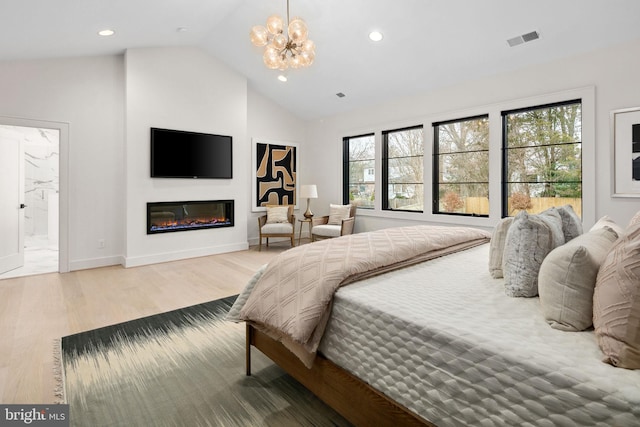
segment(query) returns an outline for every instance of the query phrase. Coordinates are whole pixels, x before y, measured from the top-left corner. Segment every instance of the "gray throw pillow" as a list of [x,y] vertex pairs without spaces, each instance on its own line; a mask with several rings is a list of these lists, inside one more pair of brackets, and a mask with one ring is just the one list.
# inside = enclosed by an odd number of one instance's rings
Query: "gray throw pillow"
[[557,210],[551,209],[537,215],[531,215],[522,210],[515,218],[507,233],[505,248],[503,255],[503,273],[505,280],[505,292],[508,296],[517,297],[534,297],[538,295],[538,273],[542,262],[549,252],[564,243],[564,236],[562,230],[562,220]]
[[611,228],[606,226],[581,235],[567,243],[552,250],[544,259],[539,270],[538,285],[541,306],[545,319],[553,328],[566,331],[581,331],[590,327],[593,322],[593,295],[599,268],[619,235]]
[[571,205],[568,204],[557,208],[562,220],[562,225],[563,233],[565,238],[565,242],[568,242],[582,234],[583,234],[583,228],[582,223],[580,217],[576,214]]

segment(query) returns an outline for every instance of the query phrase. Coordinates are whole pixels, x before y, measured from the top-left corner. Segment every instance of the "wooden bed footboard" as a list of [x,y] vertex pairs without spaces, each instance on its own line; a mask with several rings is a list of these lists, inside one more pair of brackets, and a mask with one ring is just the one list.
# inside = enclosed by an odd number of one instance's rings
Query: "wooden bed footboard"
[[246,334],[246,374],[251,376],[251,346],[254,346],[323,401],[356,426],[436,426],[423,419],[327,359],[322,356],[318,355],[311,369],[306,368],[302,362],[280,343],[274,340],[259,330],[247,323]]

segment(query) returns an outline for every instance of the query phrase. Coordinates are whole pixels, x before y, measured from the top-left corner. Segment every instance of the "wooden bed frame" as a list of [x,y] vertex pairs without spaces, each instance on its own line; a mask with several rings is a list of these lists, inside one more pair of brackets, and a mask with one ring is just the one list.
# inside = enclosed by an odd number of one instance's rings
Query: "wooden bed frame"
[[279,342],[274,340],[247,322],[246,333],[246,375],[251,376],[251,346],[254,346],[323,401],[356,426],[422,426],[437,427],[423,419],[332,362],[318,354],[312,368],[306,368],[303,363]]

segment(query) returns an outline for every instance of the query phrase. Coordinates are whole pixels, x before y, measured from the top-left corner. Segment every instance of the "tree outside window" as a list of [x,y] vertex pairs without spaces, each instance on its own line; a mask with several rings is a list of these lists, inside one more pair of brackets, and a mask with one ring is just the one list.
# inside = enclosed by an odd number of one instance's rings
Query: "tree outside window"
[[513,216],[522,209],[532,213],[539,213],[550,207],[570,204],[581,217],[582,205],[581,133],[581,100],[575,100],[562,103],[503,112],[504,141],[503,216]]
[[489,122],[488,115],[470,118],[434,123],[434,171],[433,214],[441,214],[488,216],[489,212]]

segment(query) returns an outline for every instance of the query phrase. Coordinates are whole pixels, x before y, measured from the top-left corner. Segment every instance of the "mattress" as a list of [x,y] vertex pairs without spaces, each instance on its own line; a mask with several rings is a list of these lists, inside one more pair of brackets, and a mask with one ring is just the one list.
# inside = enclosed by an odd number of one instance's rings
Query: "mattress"
[[343,287],[335,295],[331,318],[319,350],[328,358],[414,412],[441,427],[466,425],[481,426],[640,426],[640,372],[616,368],[601,362],[602,356],[592,331],[566,332],[553,329],[544,320],[538,298],[513,298],[505,296],[503,280],[490,278],[487,267],[489,244],[477,247]]

